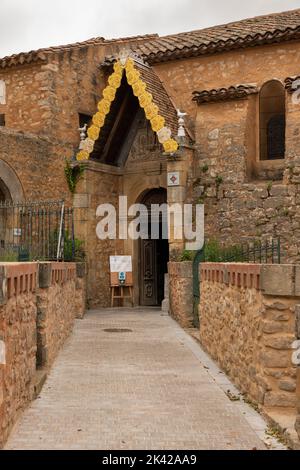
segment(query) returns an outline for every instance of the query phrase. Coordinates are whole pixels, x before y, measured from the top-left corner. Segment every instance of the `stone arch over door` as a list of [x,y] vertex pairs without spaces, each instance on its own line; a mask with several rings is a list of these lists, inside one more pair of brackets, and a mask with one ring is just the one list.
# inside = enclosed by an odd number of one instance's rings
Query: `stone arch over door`
[[9,239],[9,234],[12,228],[13,222],[12,216],[10,210],[2,203],[9,202],[22,202],[24,199],[23,189],[19,180],[17,176],[10,166],[7,163],[0,159],[0,250],[6,245]]
[[13,202],[22,202],[24,199],[24,192],[20,181],[17,175],[13,169],[4,161],[0,159],[0,198],[2,193],[2,198],[6,200],[10,200]]

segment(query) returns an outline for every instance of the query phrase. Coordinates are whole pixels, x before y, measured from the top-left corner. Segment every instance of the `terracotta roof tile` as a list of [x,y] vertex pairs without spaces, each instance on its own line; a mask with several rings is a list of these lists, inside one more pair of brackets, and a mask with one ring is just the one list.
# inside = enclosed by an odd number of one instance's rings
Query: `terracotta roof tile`
[[161,115],[165,118],[166,126],[170,128],[174,137],[177,136],[178,128],[178,120],[176,108],[172,101],[158,76],[152,68],[139,62],[135,61],[135,68],[141,73],[141,78],[147,86],[147,90],[151,93],[153,97],[153,102],[158,106]]
[[244,99],[248,97],[248,95],[258,93],[258,89],[252,85],[237,85],[235,86],[231,86],[227,88],[221,88],[209,90],[205,90],[200,92],[198,91],[193,92],[194,98],[193,96],[193,101],[196,101],[198,104],[210,102],[225,101],[235,99]]
[[0,68],[13,67],[13,66],[27,64],[41,62],[46,62],[49,55],[55,53],[70,51],[71,50],[84,48],[90,46],[117,44],[127,43],[133,41],[138,42],[143,41],[154,38],[158,36],[157,34],[148,34],[150,35],[128,37],[113,39],[109,39],[107,40],[103,37],[98,37],[87,40],[82,42],[78,42],[70,44],[39,49],[34,51],[24,52],[5,57],[0,59]]
[[256,17],[209,28],[151,39],[141,46],[135,45],[132,50],[150,63],[155,63],[182,58],[195,56],[239,48],[290,40],[300,39],[300,9],[296,9],[291,11]]

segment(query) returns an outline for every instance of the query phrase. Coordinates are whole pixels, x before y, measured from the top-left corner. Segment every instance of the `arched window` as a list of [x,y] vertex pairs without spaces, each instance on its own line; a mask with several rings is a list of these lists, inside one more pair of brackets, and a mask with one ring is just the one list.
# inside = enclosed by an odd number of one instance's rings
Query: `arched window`
[[266,160],[283,159],[285,155],[285,124],[286,120],[285,115],[285,90],[283,85],[278,80],[273,80],[264,84],[260,92],[260,160]]
[[6,103],[6,89],[5,82],[2,80],[0,80],[0,105],[5,105]]

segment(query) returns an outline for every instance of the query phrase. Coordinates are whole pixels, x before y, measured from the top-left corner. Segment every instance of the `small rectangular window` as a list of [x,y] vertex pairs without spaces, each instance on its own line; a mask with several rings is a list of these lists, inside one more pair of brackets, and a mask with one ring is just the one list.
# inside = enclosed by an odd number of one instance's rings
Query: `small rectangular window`
[[82,128],[83,128],[85,124],[90,125],[92,118],[92,116],[87,114],[81,113],[78,114],[79,118],[79,127]]
[[4,114],[0,114],[0,126],[4,127],[5,125],[5,116]]

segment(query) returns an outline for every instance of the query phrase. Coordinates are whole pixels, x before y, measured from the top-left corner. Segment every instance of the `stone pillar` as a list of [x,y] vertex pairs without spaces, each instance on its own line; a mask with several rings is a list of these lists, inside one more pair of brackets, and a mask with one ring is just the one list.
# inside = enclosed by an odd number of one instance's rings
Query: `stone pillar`
[[169,311],[171,316],[183,327],[191,327],[194,325],[193,310],[193,277],[192,262],[188,261],[184,262],[168,262],[169,279],[170,307]]
[[[175,204],[179,204],[182,209],[187,197],[187,183],[189,174],[192,170],[193,154],[193,149],[188,146],[182,146],[179,151],[175,156],[169,156],[167,164],[167,177],[168,181],[167,196],[167,201],[169,205]],[[174,236],[174,224],[173,217],[171,217],[170,224],[170,236],[169,240],[170,256],[170,260],[176,260],[185,248],[184,233],[182,230],[182,239],[176,239]],[[178,177],[178,183],[174,184],[169,180],[170,173],[176,174]],[[183,209],[182,214],[183,216]]]
[[166,313],[168,314],[169,312],[169,275],[167,274],[165,274],[164,279],[164,300],[162,301],[161,310]]

